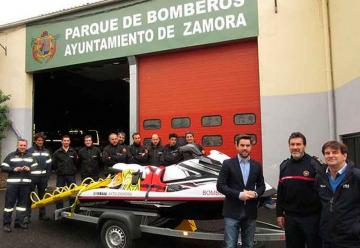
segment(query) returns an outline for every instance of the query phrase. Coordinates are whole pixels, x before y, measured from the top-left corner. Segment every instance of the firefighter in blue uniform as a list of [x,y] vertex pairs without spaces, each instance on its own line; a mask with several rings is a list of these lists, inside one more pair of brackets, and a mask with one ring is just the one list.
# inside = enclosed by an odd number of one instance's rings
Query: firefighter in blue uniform
[[5,198],[5,203],[3,221],[3,228],[5,232],[11,232],[12,212],[13,214],[15,203],[16,216],[14,228],[18,228],[27,229],[29,224],[24,221],[27,213],[27,207],[29,195],[31,184],[30,171],[36,169],[37,165],[36,161],[32,158],[31,154],[27,153],[27,140],[23,139],[19,139],[17,143],[17,150],[9,154],[5,159],[1,165],[1,171],[8,173],[7,186]]
[[[38,165],[36,169],[31,171],[31,176],[32,184],[31,191],[33,191],[37,188],[39,198],[42,199],[45,193],[48,183],[48,178],[50,174],[51,170],[51,158],[49,150],[44,147],[45,136],[41,133],[36,133],[34,137],[34,146],[28,149],[28,151],[36,161]],[[44,206],[39,209],[39,220],[50,220],[46,215],[46,211]],[[31,211],[31,200],[29,200],[28,209],[28,220],[30,223]]]

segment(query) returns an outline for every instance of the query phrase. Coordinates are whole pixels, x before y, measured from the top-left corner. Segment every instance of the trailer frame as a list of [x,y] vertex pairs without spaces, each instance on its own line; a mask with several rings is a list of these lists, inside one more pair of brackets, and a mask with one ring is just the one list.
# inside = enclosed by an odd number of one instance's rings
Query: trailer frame
[[[89,223],[96,224],[101,236],[101,240],[104,247],[109,248],[119,247],[126,248],[130,248],[132,245],[132,240],[135,239],[140,238],[142,233],[152,234],[173,237],[190,239],[222,241],[224,237],[223,233],[195,231],[196,232],[177,230],[172,228],[160,227],[149,225],[149,218],[155,218],[160,217],[158,213],[143,211],[135,211],[116,209],[111,209],[91,207],[79,207],[76,212],[72,213],[69,207],[55,210],[55,220],[67,219],[76,221],[80,221]],[[261,244],[265,242],[280,241],[285,240],[285,233],[277,226],[267,222],[257,221],[257,224],[255,236],[255,244]],[[104,229],[109,223],[113,224],[113,231],[105,230]],[[108,234],[114,236],[114,240],[111,240],[111,237],[102,237]],[[239,244],[241,244],[241,238],[239,235]],[[118,246],[115,244],[124,244],[124,246]]]

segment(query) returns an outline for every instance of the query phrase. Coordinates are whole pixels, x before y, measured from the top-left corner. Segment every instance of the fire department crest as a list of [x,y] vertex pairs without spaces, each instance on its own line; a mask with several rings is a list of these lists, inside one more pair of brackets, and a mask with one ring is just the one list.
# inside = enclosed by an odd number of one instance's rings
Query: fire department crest
[[308,173],[310,172],[306,170],[304,171],[303,172],[303,176],[308,177],[310,173]]
[[32,44],[31,42],[32,50],[32,55],[35,60],[39,63],[46,63],[53,58],[56,52],[57,45],[56,44],[57,36],[55,35],[49,34],[48,31],[43,31],[40,36],[32,39]]

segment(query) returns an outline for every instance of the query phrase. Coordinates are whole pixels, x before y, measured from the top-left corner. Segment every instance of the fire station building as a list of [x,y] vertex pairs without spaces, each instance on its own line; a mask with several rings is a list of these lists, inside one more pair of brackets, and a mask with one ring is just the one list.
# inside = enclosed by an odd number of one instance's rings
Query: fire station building
[[[321,157],[321,145],[329,139],[340,139],[350,146],[350,159],[359,164],[360,128],[360,52],[360,31],[354,24],[360,21],[360,2],[356,0],[341,1],[333,0],[304,1],[270,0],[180,0],[176,1],[156,0],[120,0],[116,1],[103,1],[56,12],[0,26],[0,87],[3,92],[11,95],[9,116],[12,121],[12,125],[1,145],[2,155],[14,150],[17,138],[21,137],[31,140],[34,132],[43,131],[50,134],[65,130],[97,130],[104,141],[110,132],[123,130],[129,135],[138,130],[146,143],[153,133],[159,133],[163,143],[167,143],[168,133],[177,133],[181,138],[189,129],[195,133],[195,140],[208,151],[215,149],[234,156],[234,140],[237,135],[246,133],[254,137],[253,157],[263,162],[265,174],[274,179],[280,162],[288,156],[287,139],[292,131],[302,131],[308,138],[307,151],[311,154]],[[276,185],[276,180],[269,179],[270,184]]]

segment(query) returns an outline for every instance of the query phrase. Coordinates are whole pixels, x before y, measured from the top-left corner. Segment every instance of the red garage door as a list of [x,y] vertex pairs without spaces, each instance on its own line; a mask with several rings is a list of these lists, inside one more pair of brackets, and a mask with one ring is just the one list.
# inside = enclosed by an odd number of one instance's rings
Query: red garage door
[[256,139],[253,155],[256,160],[261,160],[261,123],[257,44],[256,40],[248,40],[239,42],[172,52],[143,56],[139,58],[139,128],[141,135],[145,138],[150,138],[152,133],[158,133],[165,145],[168,139],[168,134],[173,132],[182,137],[187,130],[194,131],[196,142],[201,143],[207,152],[214,148],[232,156],[236,153],[234,147],[234,139],[236,135],[245,133],[254,135]]

